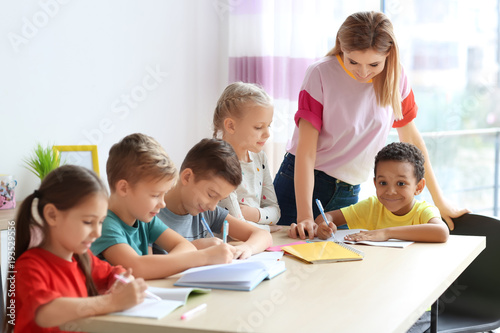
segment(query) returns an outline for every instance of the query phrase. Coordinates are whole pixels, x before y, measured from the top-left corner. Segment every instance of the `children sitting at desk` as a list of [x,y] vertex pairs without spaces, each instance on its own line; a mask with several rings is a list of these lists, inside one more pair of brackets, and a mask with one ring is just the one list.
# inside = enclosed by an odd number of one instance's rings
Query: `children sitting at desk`
[[210,237],[210,231],[205,229],[201,220],[203,217],[211,230],[217,233],[221,232],[224,220],[228,221],[228,234],[231,238],[243,242],[235,246],[236,251],[234,257],[242,259],[263,251],[272,244],[272,238],[269,232],[258,228],[228,214],[228,211],[216,205],[220,200],[226,197],[241,183],[242,177],[240,165],[237,156],[229,143],[216,139],[203,139],[188,152],[181,167],[179,179],[172,189],[165,196],[166,207],[161,209],[158,217],[168,226],[190,241],[199,249],[204,249],[222,243],[221,239],[214,237]]
[[369,229],[359,233],[346,236],[348,240],[357,241],[365,240],[378,241],[385,241],[391,238],[419,242],[446,242],[449,235],[449,230],[443,221],[437,208],[423,201],[416,200],[414,196],[420,194],[425,187],[424,170],[424,157],[420,150],[413,145],[401,142],[394,142],[381,149],[375,158],[374,179],[376,190],[376,195],[348,207],[337,210],[326,212],[327,219],[332,222],[326,223],[320,215],[315,221],[318,225],[316,233],[319,238],[324,239],[330,237],[331,233],[336,231],[336,227],[347,223],[350,229]]
[[[164,196],[170,189],[175,181],[177,170],[159,143],[151,137],[141,134],[131,134],[110,148],[106,171],[111,192],[108,214],[103,224],[102,236],[93,243],[91,249],[95,255],[100,255],[110,263],[132,268],[134,275],[148,279],[161,278],[172,275],[192,267],[205,265],[231,262],[236,251],[234,247],[227,244],[220,244],[198,251],[196,247],[172,229],[168,228],[157,216],[161,208],[165,207]],[[168,255],[152,255],[151,244],[155,243],[168,252]]]

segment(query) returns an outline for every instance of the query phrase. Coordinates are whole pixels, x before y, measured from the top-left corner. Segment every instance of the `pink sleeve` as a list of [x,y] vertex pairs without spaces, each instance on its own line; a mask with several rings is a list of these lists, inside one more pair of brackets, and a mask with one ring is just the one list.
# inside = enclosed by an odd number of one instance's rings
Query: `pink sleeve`
[[320,132],[322,127],[322,122],[323,106],[310,95],[307,91],[304,90],[299,93],[299,108],[295,115],[294,119],[297,126],[299,125],[299,120],[303,118],[308,121]]
[[401,104],[401,108],[403,119],[394,122],[392,128],[398,128],[402,127],[406,125],[416,118],[417,114],[418,108],[415,102],[413,91],[410,86],[408,78],[406,75],[404,67],[402,65],[401,70],[400,88],[402,100]]
[[398,121],[394,121],[393,126],[393,128],[399,128],[404,126],[416,118],[418,108],[415,102],[414,95],[412,90],[410,90],[410,92],[406,98],[402,101],[402,109],[403,119],[402,119]]
[[315,66],[311,66],[307,70],[299,95],[298,104],[298,110],[295,115],[294,119],[297,127],[300,119],[304,119],[311,123],[318,131],[321,131],[323,120],[323,85],[320,70]]

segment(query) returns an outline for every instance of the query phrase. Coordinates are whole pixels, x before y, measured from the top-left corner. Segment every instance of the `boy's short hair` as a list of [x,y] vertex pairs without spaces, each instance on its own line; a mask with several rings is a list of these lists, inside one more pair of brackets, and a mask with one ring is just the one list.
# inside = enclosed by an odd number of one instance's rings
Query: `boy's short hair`
[[220,176],[235,187],[239,186],[242,180],[242,173],[240,163],[234,150],[230,144],[225,141],[218,139],[203,139],[190,149],[185,158],[181,166],[181,172],[188,168],[192,170],[195,177],[195,181],[209,179],[215,176]]
[[139,133],[135,133],[125,137],[119,142],[113,145],[110,150],[106,166],[107,177],[111,191],[115,191],[115,186],[118,181],[122,179],[133,185],[142,180],[159,180],[167,177],[174,178],[177,172],[175,166],[161,145],[152,137]]
[[424,164],[425,161],[422,152],[415,146],[411,144],[403,142],[394,142],[389,144],[383,148],[378,153],[375,158],[375,167],[374,165],[375,177],[377,173],[377,166],[378,162],[383,161],[396,161],[407,162],[411,163],[414,167],[414,174],[418,183],[423,178],[425,173]]

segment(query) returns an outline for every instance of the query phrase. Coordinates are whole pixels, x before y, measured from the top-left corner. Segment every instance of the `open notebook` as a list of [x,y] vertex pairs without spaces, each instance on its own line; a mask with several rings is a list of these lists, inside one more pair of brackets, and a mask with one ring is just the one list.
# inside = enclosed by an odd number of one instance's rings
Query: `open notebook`
[[264,252],[244,260],[234,260],[229,264],[214,265],[192,268],[184,271],[178,281],[173,284],[176,286],[193,287],[234,290],[247,291],[251,291],[265,279],[270,279],[286,270],[285,262],[279,260],[283,256],[283,252]]
[[194,288],[169,288],[149,287],[148,290],[162,299],[161,301],[150,298],[145,298],[144,302],[137,305],[124,311],[111,313],[112,315],[129,316],[151,318],[159,319],[169,314],[179,307],[185,305],[188,297],[193,294],[202,294],[210,292],[210,289]]
[[[345,240],[345,236],[363,231],[366,231],[366,229],[340,229],[335,232],[335,240],[343,242],[349,244],[363,245],[367,245],[385,247],[404,248],[415,242],[412,241],[406,241],[395,239],[391,239],[387,241],[351,241]],[[316,242],[330,241],[334,241],[333,236],[325,240],[322,240],[317,237],[315,237],[313,241]]]
[[341,243],[329,241],[324,241],[320,242],[313,242],[304,244],[300,244],[288,246],[284,246],[282,249],[286,252],[300,259],[310,263],[323,263],[347,261],[362,260],[364,256],[362,252],[348,245]]

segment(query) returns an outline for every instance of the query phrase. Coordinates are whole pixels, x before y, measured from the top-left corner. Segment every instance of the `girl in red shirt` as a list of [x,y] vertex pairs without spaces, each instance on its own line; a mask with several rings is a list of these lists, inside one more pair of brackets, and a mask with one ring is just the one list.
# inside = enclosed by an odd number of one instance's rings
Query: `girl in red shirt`
[[9,262],[7,277],[7,290],[6,315],[4,321],[4,331],[20,333],[25,332],[61,332],[59,326],[78,319],[127,309],[143,301],[147,286],[142,279],[136,279],[127,284],[115,281],[114,275],[124,273],[126,277],[132,278],[131,271],[126,272],[121,266],[113,267],[107,263],[96,258],[88,249],[93,241],[100,236],[102,223],[106,215],[108,194],[104,185],[95,173],[85,168],[71,165],[66,165],[58,168],[46,176],[39,189],[24,200],[17,215],[14,262]]

